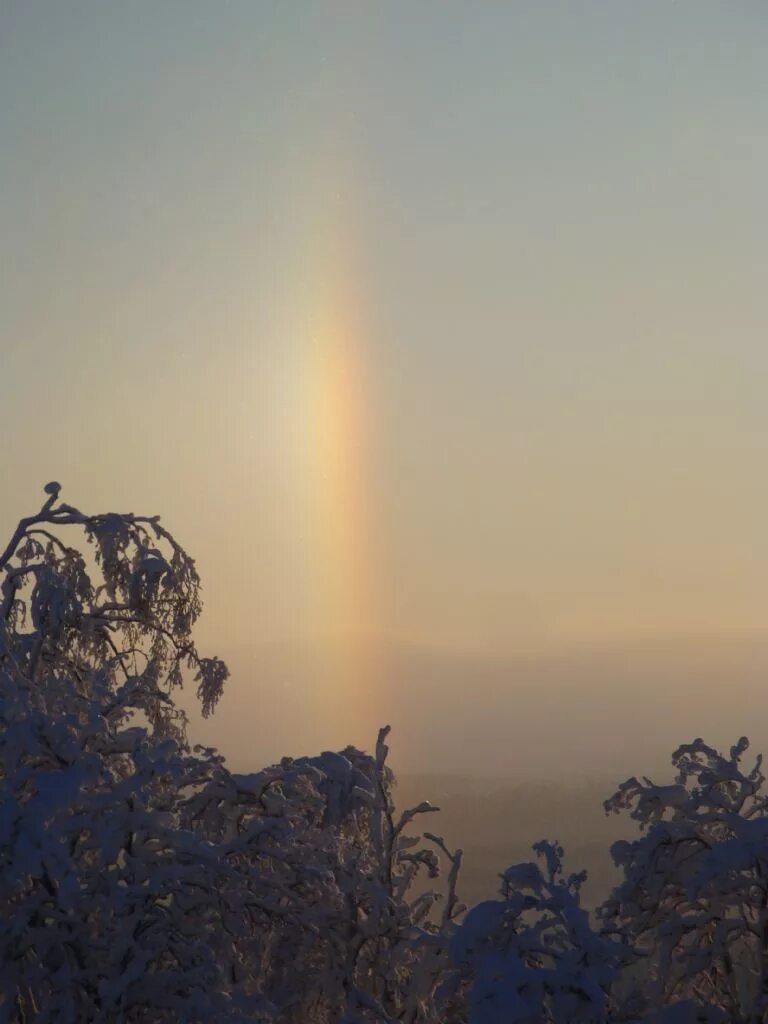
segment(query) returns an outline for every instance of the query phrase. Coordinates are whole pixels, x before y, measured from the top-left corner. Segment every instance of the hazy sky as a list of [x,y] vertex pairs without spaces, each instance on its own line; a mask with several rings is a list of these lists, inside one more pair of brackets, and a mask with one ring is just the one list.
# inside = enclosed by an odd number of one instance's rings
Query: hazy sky
[[[406,747],[442,731],[455,741],[478,705],[500,723],[517,698],[515,673],[486,669],[529,656],[526,680],[537,680],[536,657],[560,660],[555,690],[585,686],[583,671],[564,668],[573,649],[660,652],[679,641],[698,658],[671,672],[682,741],[703,656],[763,631],[768,611],[768,249],[768,5],[698,0],[532,0],[509,2],[54,2],[0,0],[0,525],[5,533],[52,476],[62,481],[66,500],[87,509],[157,512],[198,560],[207,599],[200,640],[231,660],[236,673],[212,735],[257,758],[277,756],[276,739],[321,745],[363,741],[382,716],[400,723]],[[436,665],[454,665],[412,734],[405,723],[405,697],[429,692]],[[612,696],[632,707],[626,654]],[[706,697],[716,723],[729,696],[714,685]],[[500,725],[487,764],[504,764],[505,735]],[[602,703],[587,686],[586,717]]]

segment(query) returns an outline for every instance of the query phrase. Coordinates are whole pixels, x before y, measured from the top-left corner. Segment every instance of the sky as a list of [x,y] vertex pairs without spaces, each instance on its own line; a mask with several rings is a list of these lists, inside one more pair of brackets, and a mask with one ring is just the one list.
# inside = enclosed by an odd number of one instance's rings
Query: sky
[[38,503],[44,482],[59,479],[66,500],[86,510],[158,513],[198,562],[206,599],[199,643],[229,661],[234,675],[215,719],[193,728],[243,764],[350,742],[369,747],[377,725],[393,722],[393,746],[405,766],[515,773],[531,762],[546,735],[585,772],[632,751],[683,742],[693,728],[768,732],[758,698],[768,645],[767,313],[768,9],[762,2],[512,0],[504,4],[465,2],[107,2],[0,1],[0,532]]

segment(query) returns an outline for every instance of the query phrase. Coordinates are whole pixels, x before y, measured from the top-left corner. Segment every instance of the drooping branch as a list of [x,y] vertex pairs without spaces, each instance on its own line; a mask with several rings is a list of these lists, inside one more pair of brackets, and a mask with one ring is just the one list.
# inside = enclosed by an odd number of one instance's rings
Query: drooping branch
[[[191,633],[201,610],[200,581],[193,561],[169,531],[160,525],[158,516],[110,513],[90,515],[59,501],[60,485],[54,482],[45,487],[47,497],[38,513],[21,519],[0,558],[0,623],[5,623],[6,639],[0,657],[12,655],[19,666],[26,666],[32,680],[42,672],[55,672],[58,665],[77,668],[78,678],[88,678],[101,668],[111,671],[106,653],[125,675],[124,651],[142,651],[146,663],[141,671],[147,683],[167,690],[182,684],[184,669],[193,673],[204,716],[210,715],[220,697],[229,671],[220,659],[200,656]],[[80,528],[86,543],[94,545],[94,562],[101,579],[92,580],[84,550],[61,539],[59,529]],[[29,616],[31,624],[24,632],[19,627]]]

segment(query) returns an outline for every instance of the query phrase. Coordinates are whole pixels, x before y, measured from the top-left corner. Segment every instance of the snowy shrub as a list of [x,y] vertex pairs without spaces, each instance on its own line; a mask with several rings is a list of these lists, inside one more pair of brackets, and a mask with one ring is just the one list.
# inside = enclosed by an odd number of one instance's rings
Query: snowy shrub
[[598,1024],[609,1020],[611,986],[621,965],[629,958],[625,947],[595,933],[579,903],[579,892],[585,874],[563,877],[562,862],[563,851],[560,845],[541,841],[533,848],[545,862],[545,871],[536,863],[515,864],[502,875],[501,900],[483,902],[471,909],[453,938],[452,949],[454,960],[472,980],[469,998],[472,1024]]
[[629,811],[644,832],[638,840],[613,844],[612,855],[625,877],[600,912],[606,927],[636,948],[646,961],[637,997],[651,1013],[682,998],[722,1012],[720,1018],[737,1024],[768,1020],[768,795],[763,790],[765,780],[759,756],[749,770],[741,765],[749,743],[742,738],[726,757],[699,739],[676,750],[672,759],[678,773],[674,784],[662,786],[633,778],[624,783],[606,805],[607,812]]

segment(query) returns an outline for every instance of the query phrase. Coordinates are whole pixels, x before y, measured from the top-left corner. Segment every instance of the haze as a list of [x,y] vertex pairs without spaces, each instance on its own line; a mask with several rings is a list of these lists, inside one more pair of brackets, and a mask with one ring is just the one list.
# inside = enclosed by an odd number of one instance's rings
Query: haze
[[71,3],[0,3],[0,463],[2,535],[39,502],[45,481],[61,479],[64,499],[84,509],[156,512],[197,559],[206,598],[199,645],[227,659],[234,673],[216,716],[192,730],[243,767],[348,743],[370,749],[378,725],[391,722],[394,768],[516,779],[649,771],[677,744],[700,734],[719,744],[768,735],[766,672],[768,363],[765,223],[768,212],[768,11],[762,3],[663,2],[367,3]]

